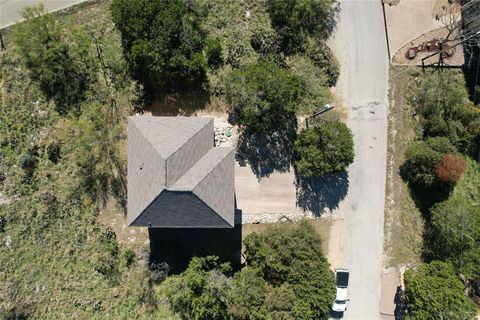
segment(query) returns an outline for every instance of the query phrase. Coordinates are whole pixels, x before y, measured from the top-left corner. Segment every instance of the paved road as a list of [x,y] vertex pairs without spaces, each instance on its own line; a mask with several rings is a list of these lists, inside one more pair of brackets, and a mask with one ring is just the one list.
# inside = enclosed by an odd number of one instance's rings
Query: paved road
[[381,280],[383,245],[384,202],[385,186],[387,127],[387,66],[388,62],[381,0],[342,0],[340,18],[337,31],[334,39],[341,64],[340,92],[349,110],[349,125],[354,134],[356,157],[349,169],[349,190],[346,198],[341,205],[344,217],[343,264],[351,270],[350,287],[350,300],[345,319],[380,319]]
[[0,0],[0,28],[3,28],[22,20],[21,14],[21,10],[26,7],[36,5],[43,3],[46,10],[50,12],[60,10],[78,3],[86,1],[87,0]]

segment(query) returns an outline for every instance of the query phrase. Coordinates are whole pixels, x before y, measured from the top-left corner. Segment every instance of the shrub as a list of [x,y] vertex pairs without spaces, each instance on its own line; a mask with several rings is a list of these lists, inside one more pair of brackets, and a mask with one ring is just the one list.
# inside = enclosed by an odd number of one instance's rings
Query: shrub
[[433,186],[439,182],[435,172],[435,168],[442,159],[444,154],[449,153],[455,153],[456,149],[451,144],[447,138],[441,137],[430,138],[425,141],[419,141],[408,144],[405,154],[405,161],[401,168],[401,172],[404,179],[414,186],[426,189]]
[[207,58],[208,64],[213,68],[217,68],[223,64],[223,57],[222,48],[221,44],[219,40],[211,37],[208,37],[205,41],[205,51]]
[[202,20],[205,15],[201,7],[194,1],[171,0],[166,2],[151,0],[114,0],[111,4],[111,11],[113,19],[122,36],[122,43],[125,57],[134,78],[142,83],[147,93],[152,94],[158,90],[169,91],[183,89],[192,84],[203,83],[206,79],[206,69],[207,63],[203,53],[206,37],[206,33],[201,26]]
[[132,248],[127,248],[123,253],[123,259],[126,267],[130,267],[135,261],[135,253]]
[[466,169],[468,164],[462,157],[451,155],[444,155],[442,159],[435,167],[435,172],[438,178],[442,181],[451,183],[455,183],[461,176]]
[[295,131],[296,125],[295,110],[302,93],[301,81],[287,70],[281,69],[274,64],[266,62],[262,62],[257,65],[252,65],[246,68],[233,71],[228,80],[226,86],[226,95],[228,100],[231,105],[230,116],[231,121],[252,132],[259,133],[270,134],[274,132],[285,132],[291,135]]
[[313,39],[308,41],[306,53],[316,66],[320,68],[325,75],[327,80],[325,84],[330,87],[335,85],[338,79],[340,73],[340,69],[339,64],[333,53],[330,49],[324,42]]
[[205,320],[222,320],[227,318],[227,293],[230,287],[230,281],[226,276],[231,270],[229,265],[219,263],[218,257],[210,256],[204,258],[194,257],[191,261],[188,268],[184,272],[177,276],[172,276],[166,279],[164,283],[166,294],[169,299],[173,309],[186,319]]
[[296,0],[292,1],[276,0],[267,0],[267,10],[270,16],[273,25],[282,37],[282,47],[285,52],[290,53],[296,51],[302,44],[306,36],[320,36],[324,35],[325,23],[329,15],[332,2],[331,0]]
[[297,137],[294,148],[295,154],[295,170],[298,175],[305,178],[343,172],[353,162],[354,156],[354,151],[353,136],[350,130],[345,124],[334,121],[328,121],[314,128],[304,129]]
[[90,50],[91,43],[89,38],[79,29],[68,28],[60,23],[54,16],[45,12],[43,6],[26,8],[22,16],[27,20],[18,26],[14,33],[14,40],[30,72],[33,79],[39,83],[42,90],[46,97],[55,101],[57,111],[62,114],[66,114],[80,102],[86,98],[86,92],[90,84],[94,82],[96,66]]
[[[329,264],[323,256],[321,249],[321,241],[318,235],[310,224],[305,221],[296,226],[278,225],[270,228],[261,234],[253,233],[245,238],[245,254],[250,268],[258,269],[267,283],[278,290],[274,297],[280,298],[279,291],[293,291],[293,297],[283,302],[284,310],[291,310],[291,319],[297,319],[301,312],[301,319],[317,319],[325,317],[328,313],[335,293],[334,277],[329,268]],[[281,309],[277,301],[276,308]],[[267,308],[272,304],[266,303]]]
[[420,115],[420,120],[423,127],[423,137],[430,137],[440,136],[448,138],[453,145],[461,152],[476,157],[479,148],[478,137],[475,127],[470,124],[480,120],[480,109],[475,107],[472,102],[468,100],[468,95],[463,74],[451,72],[445,72],[439,73],[435,72],[430,74],[422,74],[422,76],[417,78],[412,90],[410,97],[410,102],[415,109]]
[[434,261],[428,264],[421,264],[415,269],[410,269],[405,272],[405,294],[409,312],[409,318],[414,319],[473,319],[476,314],[476,308],[474,304],[464,293],[464,286],[460,280],[456,275],[451,265],[443,262]]

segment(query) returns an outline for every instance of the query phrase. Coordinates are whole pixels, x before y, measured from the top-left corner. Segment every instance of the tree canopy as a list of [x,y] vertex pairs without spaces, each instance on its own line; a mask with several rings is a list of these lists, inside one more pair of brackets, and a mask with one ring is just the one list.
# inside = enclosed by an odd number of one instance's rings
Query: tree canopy
[[[275,226],[262,233],[249,235],[244,241],[246,258],[250,267],[258,270],[268,284],[276,288],[280,288],[286,284],[290,285],[295,297],[291,311],[294,319],[316,319],[325,317],[328,313],[335,293],[335,287],[333,274],[329,269],[329,265],[321,252],[321,241],[319,236],[308,222],[303,222],[296,226]],[[281,290],[288,290],[287,286]]]
[[298,77],[289,72],[289,70],[279,68],[276,64],[263,61],[255,65],[251,65],[245,68],[234,70],[226,81],[226,96],[232,107],[231,114],[231,120],[245,129],[257,133],[263,133],[270,134],[276,132],[286,133],[290,135],[295,131],[296,125],[295,111],[303,92],[301,82]]
[[421,123],[424,137],[433,137],[440,136],[448,138],[453,145],[462,153],[477,157],[480,146],[480,132],[478,123],[480,123],[480,108],[474,106],[472,102],[469,100],[464,78],[461,74],[454,76],[450,73],[440,72],[430,73],[417,78],[414,86],[410,95],[410,103],[421,116]]
[[476,309],[475,305],[464,293],[464,286],[461,281],[456,275],[452,266],[444,262],[434,261],[427,264],[422,264],[414,269],[410,269],[405,272],[405,293],[408,306],[408,314],[407,318],[420,320],[449,319],[473,319],[476,314]]
[[183,319],[206,320],[222,320],[227,318],[227,293],[230,287],[230,279],[225,275],[231,271],[229,264],[224,264],[220,263],[218,257],[210,256],[204,258],[196,257],[192,258],[188,268],[181,275],[168,277],[164,284],[167,295],[170,299],[173,309],[181,315]]
[[480,195],[480,169],[478,164],[470,159],[468,168],[464,175],[455,187],[449,199],[437,204],[431,211],[431,224],[432,228],[431,233],[432,237],[430,245],[431,253],[435,259],[443,260],[451,262],[457,272],[461,273],[471,280],[480,277],[480,270],[478,267],[480,264],[480,208],[477,200],[474,195]]
[[296,225],[279,225],[272,227],[261,233],[254,233],[246,237],[245,242],[248,265],[231,278],[229,265],[219,263],[218,257],[193,258],[187,270],[180,275],[167,278],[164,286],[172,307],[185,319],[212,319],[263,320],[279,319],[292,320],[302,319],[309,320],[327,318],[335,292],[334,275],[322,253],[319,235],[307,221]]
[[335,121],[327,121],[316,127],[302,130],[296,139],[294,148],[295,154],[295,168],[298,175],[302,177],[307,177],[322,176],[328,174],[333,174],[343,172],[353,162],[354,156],[354,149],[353,136],[350,130],[345,124]]
[[[154,94],[160,91],[180,90],[192,84],[203,83],[206,79],[207,60],[203,52],[207,35],[202,26],[202,20],[206,13],[196,1],[173,0],[169,1],[141,0],[114,0],[111,4],[111,11],[113,19],[122,36],[122,43],[125,57],[134,78],[143,84],[148,94]],[[210,43],[209,50],[217,55],[211,59],[215,62],[219,62],[218,50],[214,47],[218,44]]]
[[286,52],[290,52],[294,51],[303,44],[306,36],[323,36],[326,23],[333,1],[329,0],[295,0],[291,1],[277,0],[267,0],[267,8],[273,25],[281,36],[282,40],[282,47]]
[[45,12],[43,6],[26,8],[22,16],[27,20],[15,29],[14,36],[15,43],[31,74],[32,79],[38,82],[41,89],[47,98],[55,101],[57,111],[62,114],[66,114],[86,98],[85,94],[88,88],[95,80],[96,63],[90,51],[91,41],[79,28],[69,27]]
[[440,182],[435,171],[436,166],[438,165],[446,154],[455,154],[456,150],[446,137],[437,137],[433,138],[429,138],[424,141],[418,141],[410,143],[407,147],[405,154],[405,161],[401,169],[402,174],[405,179],[414,186],[426,189],[438,184]]

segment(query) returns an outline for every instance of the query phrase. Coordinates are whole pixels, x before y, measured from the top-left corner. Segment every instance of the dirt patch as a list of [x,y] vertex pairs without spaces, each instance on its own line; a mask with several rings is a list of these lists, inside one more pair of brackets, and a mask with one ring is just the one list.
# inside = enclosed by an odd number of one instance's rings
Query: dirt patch
[[415,205],[407,185],[403,181],[399,173],[400,167],[404,160],[404,153],[408,142],[415,140],[415,130],[416,126],[413,116],[413,111],[406,101],[406,93],[408,89],[408,84],[412,82],[415,77],[415,73],[421,72],[419,68],[398,66],[390,68],[390,91],[389,95],[390,101],[388,132],[387,167],[385,214],[385,226],[384,248],[385,256],[384,263],[386,267],[392,267],[409,264],[415,264],[420,262],[423,240],[424,220],[420,212]]
[[98,217],[99,222],[111,228],[115,232],[118,242],[124,244],[131,246],[139,246],[148,245],[149,243],[148,228],[128,227],[127,224],[127,220],[126,215],[123,210],[112,197],[110,197],[101,211]]

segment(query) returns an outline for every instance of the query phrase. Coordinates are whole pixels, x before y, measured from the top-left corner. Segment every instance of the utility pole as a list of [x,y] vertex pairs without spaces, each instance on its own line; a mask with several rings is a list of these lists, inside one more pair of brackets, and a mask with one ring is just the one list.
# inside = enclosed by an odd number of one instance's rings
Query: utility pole
[[444,65],[443,64],[444,55],[446,51],[466,42],[467,41],[479,35],[480,35],[480,30],[478,31],[472,35],[464,39],[453,45],[445,46],[443,45],[445,44],[441,44],[440,50],[425,57],[421,60],[422,62],[422,66],[424,72],[425,70],[425,60],[430,58],[438,54],[440,55],[439,58],[439,62],[438,64],[440,67]]
[[309,116],[305,118],[306,126],[308,129],[308,120],[312,118],[316,117],[334,108],[334,106],[329,104],[326,104],[319,110],[310,116]]

